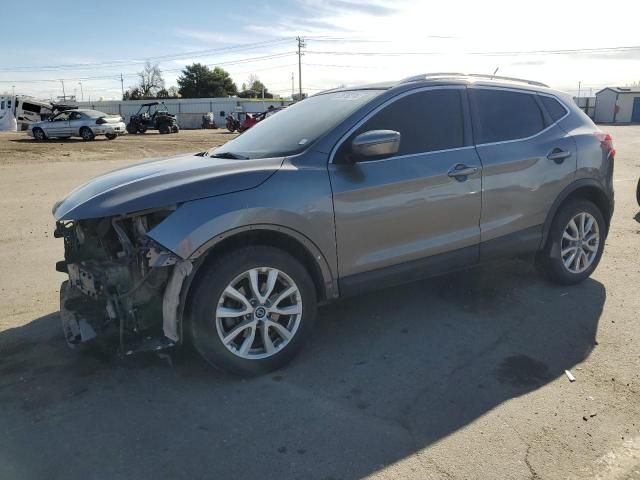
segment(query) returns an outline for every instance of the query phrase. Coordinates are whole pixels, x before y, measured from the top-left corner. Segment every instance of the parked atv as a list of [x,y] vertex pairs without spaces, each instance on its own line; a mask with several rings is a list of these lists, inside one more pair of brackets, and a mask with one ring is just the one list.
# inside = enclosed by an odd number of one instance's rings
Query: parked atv
[[129,134],[134,134],[138,133],[143,134],[149,129],[153,129],[158,130],[160,134],[178,133],[179,129],[175,115],[170,114],[164,102],[153,102],[142,104],[136,114],[131,116],[126,128]]

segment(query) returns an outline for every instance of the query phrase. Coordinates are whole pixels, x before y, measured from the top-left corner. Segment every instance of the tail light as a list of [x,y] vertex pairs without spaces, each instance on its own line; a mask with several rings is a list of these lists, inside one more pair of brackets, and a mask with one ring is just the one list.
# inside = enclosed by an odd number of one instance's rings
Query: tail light
[[96,124],[106,124],[107,122],[107,120],[103,117],[96,119]]
[[603,132],[599,132],[595,134],[601,144],[601,148],[606,152],[608,157],[615,158],[616,151],[613,145],[613,141],[611,135]]

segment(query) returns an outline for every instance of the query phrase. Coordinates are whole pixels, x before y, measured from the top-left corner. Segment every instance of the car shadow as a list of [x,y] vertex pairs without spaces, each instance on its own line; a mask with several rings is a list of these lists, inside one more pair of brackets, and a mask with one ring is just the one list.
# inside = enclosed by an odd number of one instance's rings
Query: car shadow
[[480,268],[344,300],[321,309],[315,334],[303,352],[289,367],[270,375],[251,379],[236,378],[211,369],[191,353],[170,365],[167,359],[149,355],[117,362],[94,352],[73,352],[65,346],[56,312],[0,334],[0,478],[281,478],[357,479],[407,457],[470,424],[504,402],[542,387],[587,358],[594,347],[596,333],[606,296],[604,285],[590,278],[576,287],[556,287],[540,281],[529,264],[516,261]]

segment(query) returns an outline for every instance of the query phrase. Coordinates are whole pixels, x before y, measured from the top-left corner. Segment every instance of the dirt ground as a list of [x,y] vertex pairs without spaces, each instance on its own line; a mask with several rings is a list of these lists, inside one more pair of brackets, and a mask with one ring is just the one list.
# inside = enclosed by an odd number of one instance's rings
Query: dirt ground
[[[531,266],[520,261],[507,262],[345,300],[321,309],[315,337],[292,365],[272,375],[243,381],[211,370],[192,354],[172,364],[151,354],[120,362],[68,349],[62,335],[58,313],[58,287],[64,276],[54,271],[54,262],[62,257],[62,242],[52,237],[51,205],[87,178],[138,159],[206,149],[232,137],[221,131],[184,131],[176,135],[132,136],[111,140],[34,143],[21,134],[0,134],[0,263],[0,479],[201,479],[247,478],[352,479],[367,477],[386,479],[640,479],[640,209],[635,200],[635,186],[640,173],[640,126],[602,127],[612,134],[618,151],[615,174],[616,210],[602,262],[592,278],[575,287],[552,286],[539,279]],[[568,368],[576,378],[572,384],[563,373]]]

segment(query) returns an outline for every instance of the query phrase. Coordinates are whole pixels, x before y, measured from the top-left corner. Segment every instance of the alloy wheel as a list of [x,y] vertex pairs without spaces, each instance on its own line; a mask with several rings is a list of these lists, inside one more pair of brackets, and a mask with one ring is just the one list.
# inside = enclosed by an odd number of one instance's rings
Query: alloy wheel
[[561,244],[561,258],[566,269],[570,272],[575,274],[579,274],[587,270],[593,263],[598,253],[600,243],[599,226],[597,221],[594,216],[586,212],[580,212],[571,219],[566,226],[563,232]]
[[218,302],[215,315],[217,332],[220,339],[227,349],[237,356],[245,359],[254,360],[270,357],[285,348],[292,340],[301,322],[303,309],[301,292],[293,279],[278,269],[267,267],[257,267],[244,272],[231,281],[224,290]]

